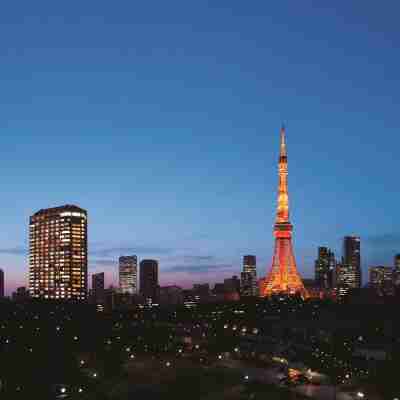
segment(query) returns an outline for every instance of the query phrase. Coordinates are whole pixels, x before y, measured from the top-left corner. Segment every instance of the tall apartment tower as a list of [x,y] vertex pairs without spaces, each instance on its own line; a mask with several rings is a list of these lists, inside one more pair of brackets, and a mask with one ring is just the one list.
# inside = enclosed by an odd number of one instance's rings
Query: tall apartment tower
[[4,272],[1,268],[0,271],[0,298],[3,298],[4,296],[4,289],[5,285],[4,276]]
[[119,288],[121,293],[130,294],[137,294],[137,256],[133,255],[134,256],[121,256],[119,259]]
[[339,297],[342,297],[348,294],[349,290],[359,288],[361,287],[361,268],[360,245],[360,238],[355,236],[345,236],[343,243],[343,253],[342,262],[337,265],[337,280],[336,284]]
[[65,205],[58,207],[41,209],[30,217],[29,238],[29,263],[30,267],[29,278],[29,292],[31,297],[47,299],[64,299],[85,300],[87,296],[87,211],[75,205]]
[[336,262],[334,254],[329,248],[325,247],[318,247],[318,257],[315,263],[315,284],[319,287],[325,289],[329,289],[333,288],[335,284],[335,280]]
[[153,302],[157,301],[158,295],[158,262],[155,260],[149,259],[145,259],[140,262],[140,291],[146,302],[150,298]]
[[92,297],[95,304],[100,304],[104,305],[105,301],[105,276],[104,272],[100,272],[102,273],[97,273],[92,275]]
[[243,270],[241,273],[241,296],[258,296],[258,287],[256,265],[256,255],[244,255],[243,258]]
[[354,277],[353,281],[349,282],[352,288],[360,288],[362,283],[361,268],[360,240],[360,238],[356,236],[345,236],[343,244],[343,268],[347,269]]

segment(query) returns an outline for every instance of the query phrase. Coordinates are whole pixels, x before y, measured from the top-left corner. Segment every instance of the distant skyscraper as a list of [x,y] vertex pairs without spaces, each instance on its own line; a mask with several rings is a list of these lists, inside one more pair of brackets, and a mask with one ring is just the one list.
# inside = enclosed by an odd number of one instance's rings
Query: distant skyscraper
[[329,248],[325,247],[318,247],[318,257],[315,263],[315,285],[320,288],[326,289],[330,289],[334,287],[334,283],[336,267],[336,263],[334,254]]
[[243,270],[241,274],[241,296],[258,296],[258,287],[256,265],[256,255],[244,255],[243,258]]
[[105,298],[105,276],[104,272],[100,272],[102,273],[97,273],[92,275],[92,297],[95,304],[103,304],[104,306]]
[[224,280],[224,289],[225,293],[232,293],[230,292],[240,293],[240,281],[237,276],[232,276],[231,278],[225,279]]
[[140,262],[140,292],[147,302],[149,298],[154,302],[158,300],[158,261],[150,259],[145,259]]
[[4,297],[4,289],[5,285],[4,276],[4,272],[1,268],[0,270],[0,298]]
[[400,286],[400,254],[396,254],[394,258],[394,262],[393,279],[393,284],[398,287]]
[[121,293],[132,294],[137,294],[137,256],[133,255],[134,256],[121,256],[119,259],[119,288]]
[[361,265],[360,242],[360,238],[356,236],[345,236],[343,244],[343,268],[348,270],[349,276],[354,276],[347,282],[351,288],[361,288]]
[[12,299],[15,301],[25,301],[29,299],[29,293],[26,287],[18,287],[15,292],[12,293]]
[[395,269],[399,269],[400,271],[400,254],[396,254],[394,258],[394,267]]
[[391,267],[379,266],[370,267],[369,272],[369,286],[374,289],[375,289],[377,293],[381,295],[384,294],[393,294],[393,270]]
[[87,211],[72,204],[59,207],[42,209],[30,217],[29,248],[29,263],[30,267],[29,278],[29,290],[31,297],[49,299],[66,299],[85,300],[87,295]]

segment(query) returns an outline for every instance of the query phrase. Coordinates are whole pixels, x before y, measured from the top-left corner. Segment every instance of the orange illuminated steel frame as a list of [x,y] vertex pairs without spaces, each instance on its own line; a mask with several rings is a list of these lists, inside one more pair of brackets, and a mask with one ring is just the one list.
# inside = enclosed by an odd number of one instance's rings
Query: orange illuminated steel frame
[[287,177],[288,173],[287,164],[287,156],[285,138],[285,128],[282,127],[280,133],[279,181],[277,214],[274,228],[275,246],[271,269],[265,279],[262,279],[260,285],[260,296],[264,297],[279,293],[290,294],[299,294],[303,297],[309,297],[297,269],[292,246],[292,233],[293,227],[289,220],[289,205],[288,200]]

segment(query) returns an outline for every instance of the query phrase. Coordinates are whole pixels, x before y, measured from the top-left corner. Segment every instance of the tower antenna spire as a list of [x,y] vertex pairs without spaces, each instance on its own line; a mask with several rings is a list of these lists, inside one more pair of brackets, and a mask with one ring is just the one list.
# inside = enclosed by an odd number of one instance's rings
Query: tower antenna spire
[[282,123],[280,131],[280,157],[287,157],[286,148],[285,131],[286,133],[285,125],[286,124]]

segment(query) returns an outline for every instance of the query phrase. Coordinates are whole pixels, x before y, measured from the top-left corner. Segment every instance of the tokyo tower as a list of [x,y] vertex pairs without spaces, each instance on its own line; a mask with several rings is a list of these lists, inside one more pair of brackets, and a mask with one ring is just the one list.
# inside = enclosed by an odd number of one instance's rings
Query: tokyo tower
[[275,243],[274,252],[271,269],[265,279],[261,280],[260,287],[260,296],[265,297],[273,294],[284,293],[290,295],[298,293],[303,297],[309,297],[297,269],[292,246],[292,233],[293,227],[289,220],[289,211],[287,181],[288,170],[287,167],[287,156],[285,138],[285,129],[282,125],[280,132],[279,180],[278,197],[278,203],[275,223],[274,228]]

